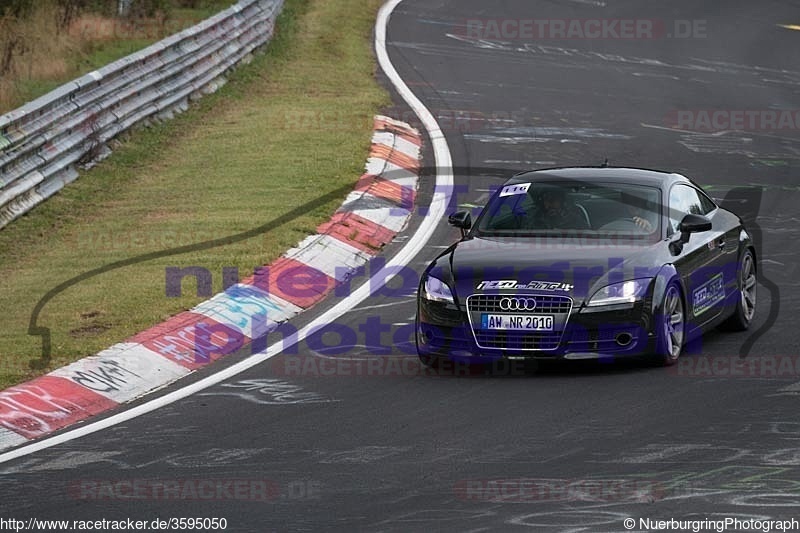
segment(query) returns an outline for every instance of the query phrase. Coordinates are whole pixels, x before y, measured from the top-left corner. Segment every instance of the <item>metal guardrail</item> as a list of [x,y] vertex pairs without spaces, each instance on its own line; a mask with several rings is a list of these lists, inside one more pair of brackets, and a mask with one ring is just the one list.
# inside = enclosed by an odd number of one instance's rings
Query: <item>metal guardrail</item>
[[237,4],[194,26],[66,84],[19,108],[0,117],[0,229],[77,178],[79,166],[89,166],[111,152],[106,142],[153,116],[160,119],[170,118],[175,111],[185,110],[190,100],[215,91],[225,82],[224,74],[258,47],[267,43],[273,36],[275,21],[283,5],[283,0],[241,0]]

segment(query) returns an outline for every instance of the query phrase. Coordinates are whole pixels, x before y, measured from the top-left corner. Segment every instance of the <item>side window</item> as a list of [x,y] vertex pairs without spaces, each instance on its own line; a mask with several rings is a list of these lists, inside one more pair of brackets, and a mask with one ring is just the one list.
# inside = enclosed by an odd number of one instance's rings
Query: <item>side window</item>
[[714,201],[709,198],[703,191],[699,191],[699,196],[703,210],[702,214],[707,215],[712,211],[717,208],[717,206]]
[[682,184],[675,184],[670,192],[669,203],[669,211],[670,225],[673,232],[677,231],[679,223],[686,214],[698,214],[705,215],[711,212],[716,206],[710,199],[693,187]]

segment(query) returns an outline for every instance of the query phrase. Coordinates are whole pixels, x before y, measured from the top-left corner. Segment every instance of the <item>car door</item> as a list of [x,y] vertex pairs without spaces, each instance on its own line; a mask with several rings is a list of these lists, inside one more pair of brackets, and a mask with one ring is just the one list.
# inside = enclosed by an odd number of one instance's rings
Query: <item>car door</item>
[[682,280],[685,291],[687,314],[686,320],[687,334],[691,335],[696,330],[702,328],[720,316],[724,308],[727,282],[730,273],[726,271],[727,256],[726,251],[730,245],[726,235],[728,229],[718,215],[719,209],[705,194],[693,186],[685,183],[677,183],[670,188],[668,204],[668,232],[674,240],[677,236],[679,223],[686,214],[692,213],[707,216],[712,222],[712,230],[705,232],[692,234],[690,238],[674,261],[676,267]]

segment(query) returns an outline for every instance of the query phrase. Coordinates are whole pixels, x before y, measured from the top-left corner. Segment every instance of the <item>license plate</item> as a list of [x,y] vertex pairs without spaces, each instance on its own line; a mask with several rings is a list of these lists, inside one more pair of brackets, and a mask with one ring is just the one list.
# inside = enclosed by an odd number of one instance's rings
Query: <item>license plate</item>
[[482,314],[481,319],[482,329],[489,330],[516,330],[539,331],[553,331],[554,317],[549,315],[524,315],[502,314]]

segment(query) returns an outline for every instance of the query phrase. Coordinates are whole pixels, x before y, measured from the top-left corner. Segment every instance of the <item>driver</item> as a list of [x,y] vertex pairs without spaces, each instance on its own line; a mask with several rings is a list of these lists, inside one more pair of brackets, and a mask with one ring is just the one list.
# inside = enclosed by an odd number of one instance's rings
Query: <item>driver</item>
[[579,208],[574,204],[566,201],[566,193],[564,189],[560,187],[552,187],[545,190],[540,194],[534,221],[537,228],[552,229],[588,229],[589,227],[585,217]]
[[622,197],[630,220],[632,220],[643,232],[651,233],[656,230],[658,214],[650,205],[646,200],[630,194],[623,193]]

